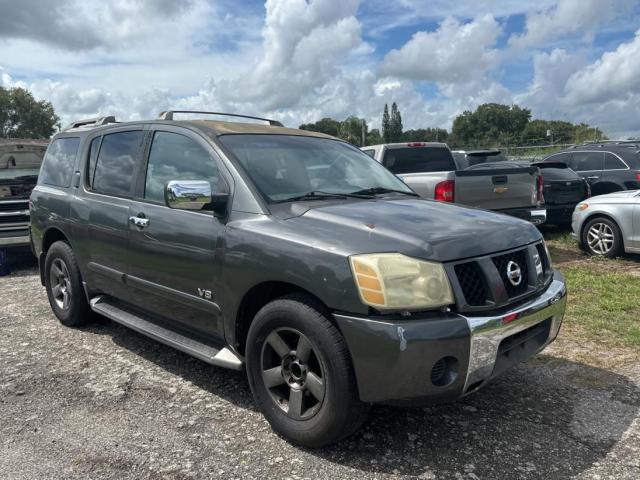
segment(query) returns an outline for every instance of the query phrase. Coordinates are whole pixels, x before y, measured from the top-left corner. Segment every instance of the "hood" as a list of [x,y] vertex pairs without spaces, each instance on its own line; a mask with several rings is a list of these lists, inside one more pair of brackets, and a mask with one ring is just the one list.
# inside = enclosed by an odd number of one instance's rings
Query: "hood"
[[605,203],[611,200],[628,199],[636,196],[640,194],[640,190],[625,190],[596,196],[586,199],[585,202],[590,203]]
[[369,201],[353,201],[313,206],[308,202],[293,204],[289,212],[290,216],[284,221],[300,233],[304,230],[313,245],[325,245],[333,250],[339,250],[348,255],[360,253],[389,252],[399,252],[410,256],[444,262],[488,254],[528,244],[541,239],[541,234],[533,225],[525,221],[497,213],[422,199],[378,199]]

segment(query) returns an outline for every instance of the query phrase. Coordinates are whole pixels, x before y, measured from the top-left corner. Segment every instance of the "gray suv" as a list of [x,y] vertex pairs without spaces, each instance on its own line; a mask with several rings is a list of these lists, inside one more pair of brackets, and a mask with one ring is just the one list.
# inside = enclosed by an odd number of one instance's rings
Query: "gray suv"
[[54,137],[45,157],[39,181],[32,195],[32,240],[51,307],[63,325],[78,327],[97,313],[216,366],[245,370],[256,403],[274,429],[296,444],[312,447],[327,445],[353,433],[364,420],[371,402],[404,404],[456,398],[478,389],[504,370],[536,354],[557,337],[565,308],[566,292],[563,277],[553,269],[541,235],[532,224],[504,215],[421,199],[383,166],[346,142],[322,134],[286,128],[269,119],[266,124],[174,119],[174,112],[164,112],[158,120],[118,123],[111,117],[79,122]]

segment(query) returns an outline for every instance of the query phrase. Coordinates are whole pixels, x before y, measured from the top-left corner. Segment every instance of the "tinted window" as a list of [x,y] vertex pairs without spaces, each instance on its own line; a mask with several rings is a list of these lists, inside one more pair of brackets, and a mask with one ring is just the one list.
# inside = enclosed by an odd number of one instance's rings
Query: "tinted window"
[[193,140],[183,135],[165,132],[156,132],[153,141],[149,157],[145,186],[145,198],[154,201],[164,203],[164,192],[166,183],[173,180],[209,180],[213,192],[220,191],[218,166],[215,160],[207,150]]
[[365,150],[362,150],[363,152],[373,158],[375,157],[375,150],[369,149]]
[[435,147],[408,147],[406,148],[397,148],[389,149],[385,152],[384,161],[384,165],[392,172],[396,174],[408,173],[450,171],[456,170],[455,164],[451,153],[448,149]]
[[571,153],[570,167],[576,171],[588,171],[603,170],[603,160],[604,156],[602,152],[581,152],[577,151]]
[[550,156],[543,160],[546,162],[561,162],[566,164],[569,165],[570,159],[570,154],[568,153],[559,153],[561,154],[557,154]]
[[232,152],[259,190],[271,201],[282,201],[317,190],[336,194],[353,192],[364,189],[377,188],[411,191],[407,186],[379,163],[358,149],[341,141],[299,136],[277,135],[225,135],[218,138]]
[[96,164],[93,185],[93,190],[100,193],[122,196],[130,196],[135,170],[137,154],[142,141],[143,131],[132,131],[110,134],[104,136]]
[[581,178],[572,170],[568,168],[542,168],[541,170],[544,180],[552,180],[571,181],[575,181]]
[[90,146],[89,157],[89,161],[87,173],[87,183],[89,187],[93,187],[93,183],[96,165],[99,148],[102,137],[97,137],[92,140]]
[[611,153],[607,152],[605,154],[605,163],[604,170],[610,170],[627,169],[627,165],[624,162]]
[[61,138],[53,141],[49,147],[45,156],[40,174],[40,183],[62,187],[69,187],[70,185],[80,140],[77,138]]

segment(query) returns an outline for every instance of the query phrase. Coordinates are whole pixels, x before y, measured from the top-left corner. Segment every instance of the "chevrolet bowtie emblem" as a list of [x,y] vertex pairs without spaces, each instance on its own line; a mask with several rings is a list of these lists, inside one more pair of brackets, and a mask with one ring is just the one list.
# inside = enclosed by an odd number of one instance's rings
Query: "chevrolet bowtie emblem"
[[493,191],[495,192],[493,193],[506,193],[504,192],[508,191],[508,187],[495,187]]

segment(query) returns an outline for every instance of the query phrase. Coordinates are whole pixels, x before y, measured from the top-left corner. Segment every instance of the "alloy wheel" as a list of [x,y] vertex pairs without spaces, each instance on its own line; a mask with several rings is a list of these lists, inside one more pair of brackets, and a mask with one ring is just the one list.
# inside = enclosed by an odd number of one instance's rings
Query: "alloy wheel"
[[296,420],[305,420],[315,415],[321,407],[326,391],[325,363],[318,351],[304,334],[296,330],[287,328],[281,328],[270,333],[262,347],[261,358],[262,379],[272,399],[281,410],[289,417]]
[[64,261],[57,257],[52,263],[50,271],[50,283],[52,296],[58,308],[65,310],[69,308],[72,290],[71,287],[71,281],[68,269]]
[[597,254],[604,255],[610,252],[614,244],[614,233],[611,227],[604,223],[599,223],[592,224],[587,233],[587,241],[592,251]]

